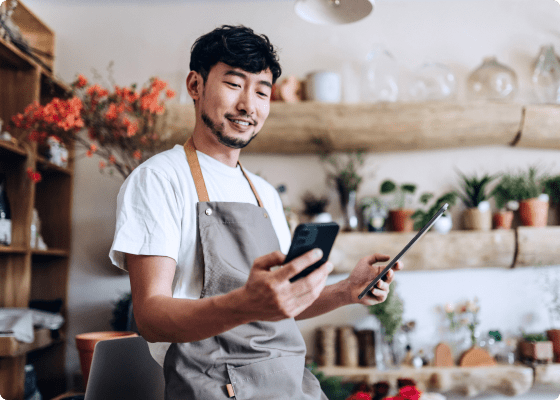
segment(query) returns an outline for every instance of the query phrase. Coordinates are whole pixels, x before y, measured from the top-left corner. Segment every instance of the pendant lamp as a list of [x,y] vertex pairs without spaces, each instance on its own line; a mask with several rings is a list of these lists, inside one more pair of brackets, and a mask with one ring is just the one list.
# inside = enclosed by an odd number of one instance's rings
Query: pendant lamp
[[335,25],[351,23],[362,19],[369,15],[373,9],[374,4],[374,0],[297,0],[295,6],[295,11],[298,16],[311,23],[327,25]]

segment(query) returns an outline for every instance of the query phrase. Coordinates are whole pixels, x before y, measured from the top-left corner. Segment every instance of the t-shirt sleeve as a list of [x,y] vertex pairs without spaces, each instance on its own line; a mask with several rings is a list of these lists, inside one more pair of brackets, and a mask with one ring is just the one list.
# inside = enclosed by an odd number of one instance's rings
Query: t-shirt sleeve
[[171,183],[161,172],[142,166],[131,174],[120,189],[117,200],[116,228],[113,242],[109,256],[113,264],[122,269],[126,270],[124,253],[143,255],[166,256],[172,258],[177,262],[180,245],[181,212],[178,203],[177,192]]

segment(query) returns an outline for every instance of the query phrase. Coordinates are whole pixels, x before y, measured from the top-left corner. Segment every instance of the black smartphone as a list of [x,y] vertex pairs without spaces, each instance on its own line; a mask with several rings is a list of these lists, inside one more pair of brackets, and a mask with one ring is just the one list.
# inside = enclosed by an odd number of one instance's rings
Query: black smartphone
[[415,243],[426,233],[443,214],[448,208],[448,204],[446,202],[433,216],[426,224],[410,241],[401,251],[397,256],[395,256],[383,270],[377,276],[360,294],[357,298],[361,299],[372,290],[379,281],[380,280],[384,279],[386,274],[412,246]]
[[332,222],[329,223],[304,223],[297,226],[294,232],[294,236],[289,250],[284,263],[288,263],[292,260],[313,249],[318,248],[322,249],[323,255],[321,259],[301,272],[290,278],[290,283],[308,275],[322,265],[327,261],[334,242],[339,230],[339,224]]

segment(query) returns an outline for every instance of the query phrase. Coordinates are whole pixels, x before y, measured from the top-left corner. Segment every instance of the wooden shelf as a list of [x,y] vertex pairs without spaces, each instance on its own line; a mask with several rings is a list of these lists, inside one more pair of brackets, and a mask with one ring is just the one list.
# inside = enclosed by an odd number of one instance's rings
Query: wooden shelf
[[523,227],[517,227],[517,233],[518,251],[515,266],[531,266],[560,265],[560,226],[550,226],[545,228]]
[[23,149],[19,147],[8,141],[2,140],[0,140],[0,156],[5,157],[13,157],[26,158],[27,156],[27,152]]
[[[403,258],[407,271],[422,270],[445,270],[450,269],[494,267],[501,268],[511,268],[514,263],[515,251],[515,230],[493,230],[488,232],[476,231],[452,231],[446,234],[429,232],[409,250]],[[330,256],[330,261],[335,265],[335,273],[349,273],[362,257],[376,252],[393,256],[399,253],[416,233],[380,232],[373,233],[367,232],[339,233]]]
[[534,367],[534,377],[535,383],[548,384],[560,384],[560,363],[554,363],[552,364],[548,364],[538,365]]
[[32,255],[35,257],[44,257],[48,258],[63,257],[67,257],[69,256],[69,252],[68,250],[60,249],[48,249],[46,250],[32,249]]
[[319,367],[318,370],[329,376],[336,376],[357,382],[365,381],[370,384],[386,380],[392,387],[396,387],[398,378],[406,378],[413,379],[421,391],[456,392],[468,397],[472,397],[486,391],[496,391],[507,396],[515,396],[528,392],[533,384],[533,369],[522,365],[497,365],[490,367],[427,367],[417,368],[407,367],[390,370],[380,370],[369,367],[343,367],[339,366]]
[[37,168],[44,172],[51,172],[60,173],[65,175],[72,176],[73,174],[73,170],[69,168],[65,167],[62,167],[50,162],[46,158],[42,156],[38,156],[37,159]]
[[23,247],[13,246],[4,246],[0,245],[0,254],[23,254],[27,253],[27,249]]
[[0,67],[12,69],[27,70],[36,68],[37,64],[33,61],[19,49],[9,42],[1,38],[0,39]]
[[22,356],[32,351],[48,347],[57,342],[63,341],[61,338],[56,339],[52,339],[50,330],[45,328],[40,329],[36,329],[34,333],[35,335],[33,343],[24,343],[17,340],[12,336],[0,336],[0,357],[15,357]]
[[[453,103],[441,102],[370,104],[333,104],[310,102],[289,103],[272,102],[270,114],[257,140],[253,141],[245,151],[256,153],[309,154],[317,152],[316,140],[323,141],[336,151],[341,151],[361,149],[376,152],[412,150],[428,150],[492,145],[519,146],[560,149],[560,105],[524,105],[508,103],[480,102]],[[177,135],[186,139],[194,128],[194,108],[192,104],[169,104],[163,126],[167,135]]]

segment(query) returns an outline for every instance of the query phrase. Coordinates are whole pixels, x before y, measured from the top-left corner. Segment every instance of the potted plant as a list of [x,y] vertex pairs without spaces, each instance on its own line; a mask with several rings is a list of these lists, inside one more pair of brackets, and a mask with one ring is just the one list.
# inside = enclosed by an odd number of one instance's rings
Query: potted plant
[[536,166],[531,166],[527,171],[523,171],[517,174],[509,175],[510,183],[514,199],[519,202],[519,214],[522,225],[527,226],[543,227],[547,225],[549,203],[549,198],[548,194],[544,193],[545,189],[546,175],[540,174]]
[[519,342],[521,358],[528,361],[537,361],[549,363],[553,358],[553,346],[551,341],[549,341],[544,333],[537,333],[527,334],[523,333],[522,338],[523,340]]
[[329,152],[324,151],[320,154],[321,160],[327,163],[331,166],[332,170],[328,172],[328,178],[333,182],[339,194],[341,207],[344,219],[344,230],[356,230],[358,226],[358,219],[356,213],[356,193],[363,179],[358,172],[359,168],[363,165],[364,161],[363,151],[359,150],[357,151],[351,151],[347,152],[345,161]]
[[497,210],[493,215],[493,224],[495,229],[511,229],[513,218],[513,214],[519,207],[519,203],[517,200],[518,185],[517,180],[512,174],[504,174],[500,179],[489,195],[494,198]]
[[480,179],[477,175],[467,176],[459,172],[461,179],[461,185],[462,191],[457,194],[467,208],[463,214],[464,225],[466,229],[487,231],[491,229],[492,225],[492,218],[489,200],[490,196],[487,192],[487,186],[496,177],[485,173]]
[[[455,191],[450,191],[445,193],[435,200],[434,204],[426,210],[419,208],[411,216],[414,222],[414,229],[417,230],[421,229],[444,204],[448,203],[449,207],[433,226],[439,233],[446,233],[451,229],[452,225],[451,217],[449,214],[450,208],[456,204],[457,194]],[[427,207],[429,202],[434,196],[432,193],[423,193],[420,197],[420,203]]]
[[381,183],[380,192],[382,195],[393,194],[393,200],[391,206],[390,204],[389,218],[392,230],[399,232],[409,232],[413,230],[414,223],[411,217],[415,210],[405,207],[409,205],[409,198],[416,192],[416,185],[409,183],[398,185],[394,182],[390,180],[386,180]]
[[364,224],[369,232],[380,232],[384,230],[385,221],[388,215],[388,210],[387,206],[384,201],[374,196],[369,196],[361,199],[360,206],[362,213]]
[[302,198],[304,206],[303,214],[307,216],[312,222],[332,222],[332,216],[328,213],[325,210],[329,202],[328,197],[324,196],[320,197],[315,196],[312,192],[306,192]]

